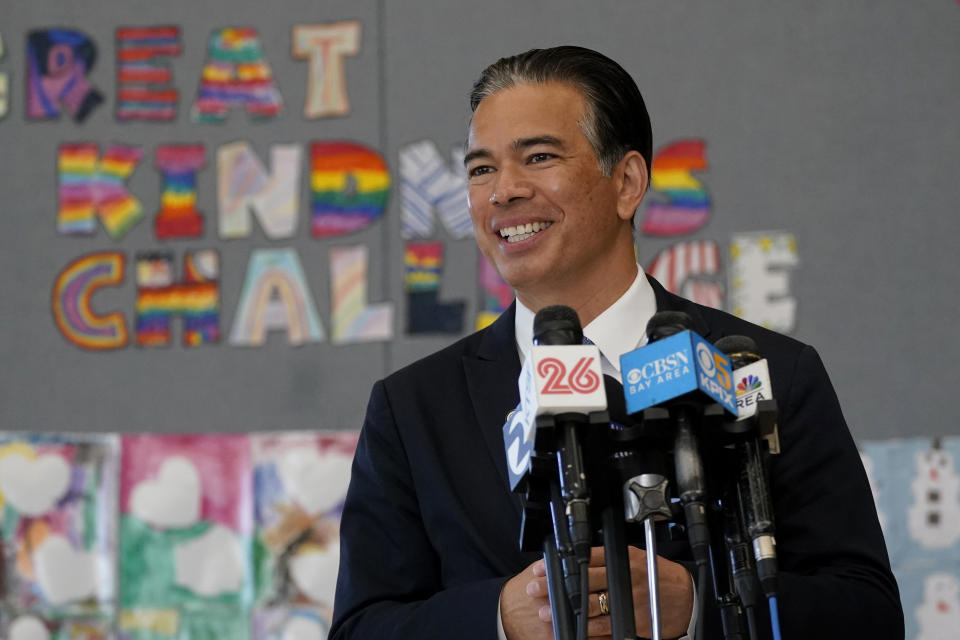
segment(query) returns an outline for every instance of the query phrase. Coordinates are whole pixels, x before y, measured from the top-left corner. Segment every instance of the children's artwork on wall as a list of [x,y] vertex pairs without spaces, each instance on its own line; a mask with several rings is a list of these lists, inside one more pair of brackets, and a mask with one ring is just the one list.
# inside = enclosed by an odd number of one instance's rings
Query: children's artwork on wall
[[278,115],[282,108],[282,97],[274,81],[270,66],[267,62],[257,30],[253,28],[225,28],[214,31],[210,37],[206,61],[202,73],[201,83],[192,110],[193,122],[224,122],[232,108],[241,107],[252,117],[259,120],[271,119]]
[[482,252],[478,251],[478,270],[481,293],[480,311],[478,313],[476,323],[476,331],[487,326],[497,319],[501,313],[507,309],[514,299],[514,292],[512,288],[499,274]]
[[723,283],[714,279],[722,275],[721,266],[720,250],[716,242],[709,240],[696,240],[679,242],[659,252],[644,270],[669,290],[702,305],[723,309],[724,297]]
[[799,264],[796,239],[792,233],[773,231],[769,232],[740,233],[732,235],[730,247],[730,264],[728,272],[730,287],[728,307],[733,314],[754,323],[776,331],[788,334],[794,330],[796,319],[796,298],[790,294],[790,274]]
[[[8,74],[4,72],[0,72],[0,120],[7,114],[9,102],[9,78]],[[0,62],[3,62],[5,56],[4,45],[2,35],[0,35]]]
[[251,217],[256,216],[265,235],[272,239],[292,237],[296,234],[300,201],[300,184],[302,153],[299,145],[273,145],[270,149],[270,171],[263,165],[249,142],[237,141],[221,146],[217,152],[217,176],[219,212],[219,233],[221,238],[227,239],[248,237],[252,230]]
[[465,311],[465,301],[441,302],[439,298],[441,273],[443,269],[443,244],[439,242],[407,242],[405,249],[405,287],[407,294],[407,331],[411,334],[434,333],[458,333],[462,331]]
[[162,145],[156,149],[155,163],[163,177],[163,184],[161,196],[161,208],[154,221],[154,229],[157,239],[163,240],[173,238],[191,238],[203,236],[204,222],[203,214],[196,208],[197,194],[197,174],[205,163],[205,147],[201,144],[189,145]]
[[83,122],[104,99],[102,93],[91,85],[87,77],[97,60],[97,46],[86,34],[70,29],[55,28],[30,31],[27,35],[27,118],[33,120],[46,120],[58,118],[62,108],[69,112],[76,122]]
[[358,21],[343,22],[315,25],[296,25],[292,34],[292,55],[298,59],[307,59],[309,63],[307,93],[303,114],[309,119],[345,115],[351,111],[347,94],[344,56],[355,56],[359,53],[361,25]]
[[325,637],[330,623],[339,557],[339,520],[350,476],[350,468],[358,437],[357,432],[288,432],[251,435],[253,453],[256,514],[257,602],[253,617],[253,636],[255,640],[294,640]]
[[166,58],[177,56],[181,54],[180,31],[179,26],[159,26],[155,27],[121,27],[116,30],[117,94],[115,116],[120,121],[142,120],[147,121],[173,121],[176,117],[179,92],[172,84],[172,72]]
[[370,305],[367,300],[368,249],[366,245],[357,245],[352,247],[339,247],[330,249],[330,265],[332,296],[332,341],[341,344],[346,343],[385,340],[392,338],[393,312],[393,303],[389,302]]
[[127,190],[125,184],[141,160],[142,148],[116,144],[108,146],[101,159],[98,145],[90,143],[61,144],[58,154],[59,204],[57,223],[57,233],[68,235],[81,234],[95,234],[97,216],[112,239],[119,240],[144,217],[141,202]]
[[467,179],[463,161],[465,154],[461,145],[451,150],[449,166],[432,140],[426,139],[405,146],[400,150],[399,157],[401,212],[401,233],[404,238],[431,238],[434,234],[434,221],[437,214],[445,229],[455,238],[466,238],[473,234],[472,221],[470,217],[467,198]]
[[128,339],[127,329],[123,313],[118,310],[101,315],[93,310],[92,297],[100,288],[122,284],[125,276],[125,254],[118,252],[96,252],[76,259],[62,270],[55,281],[52,294],[52,310],[55,322],[61,333],[69,342],[81,348],[93,350],[110,350],[126,346]]
[[[253,514],[249,438],[243,434],[165,435],[123,435],[120,492],[120,630],[129,637],[184,638],[205,637],[248,638],[248,615],[253,593],[253,579],[250,567]],[[160,629],[165,632],[152,636],[142,634]]]
[[165,346],[170,344],[173,316],[182,317],[183,345],[190,347],[218,342],[220,337],[219,320],[219,256],[215,250],[206,249],[185,253],[183,278],[179,282],[175,280],[175,267],[172,252],[152,252],[138,254],[136,262],[137,295],[136,308],[136,341],[139,346]]
[[0,437],[0,545],[2,549],[2,575],[0,579],[0,608],[7,637],[17,634],[25,638],[32,630],[59,628],[74,623],[103,628],[109,621],[115,596],[116,496],[119,450],[117,437],[108,435],[50,435],[2,433]]
[[703,184],[692,175],[693,171],[704,171],[708,168],[704,140],[692,139],[673,142],[657,150],[652,161],[650,180],[651,189],[666,197],[666,202],[651,199],[642,223],[642,233],[651,236],[677,236],[691,233],[705,225],[710,215],[711,200]]
[[290,344],[299,345],[305,342],[320,342],[325,336],[299,257],[294,249],[258,249],[252,251],[230,337],[230,345],[258,346],[265,343],[267,333],[272,330],[285,330]]
[[377,151],[356,143],[344,141],[313,142],[310,147],[311,161],[312,220],[311,232],[314,237],[334,237],[361,230],[381,217],[386,207],[390,189],[390,172],[384,159]]

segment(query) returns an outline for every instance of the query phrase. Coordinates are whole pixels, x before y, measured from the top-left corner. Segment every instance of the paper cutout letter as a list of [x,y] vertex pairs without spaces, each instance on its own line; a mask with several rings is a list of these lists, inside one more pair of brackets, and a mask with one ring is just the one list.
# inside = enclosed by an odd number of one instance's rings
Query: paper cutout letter
[[141,120],[150,121],[170,121],[175,120],[179,93],[172,83],[172,72],[164,57],[181,55],[180,30],[176,25],[155,27],[121,27],[116,30],[117,64],[117,83],[116,118],[121,121]]
[[203,235],[203,220],[202,213],[196,209],[197,194],[196,174],[205,163],[205,150],[202,144],[194,145],[163,145],[158,147],[155,154],[155,162],[163,177],[163,188],[161,196],[161,208],[154,221],[155,236],[159,239],[199,237]]
[[401,186],[401,233],[404,238],[429,238],[434,233],[434,216],[437,211],[446,230],[455,238],[464,238],[474,234],[467,204],[467,180],[463,163],[464,151],[456,147],[451,153],[451,170],[445,163],[435,144],[429,140],[423,140],[401,148],[399,155]]
[[141,160],[142,148],[119,145],[110,145],[100,160],[98,145],[86,143],[60,145],[58,154],[59,206],[57,225],[58,232],[67,235],[96,233],[96,215],[111,237],[117,241],[142,219],[143,213],[140,201],[128,192],[125,183]]
[[61,105],[71,114],[76,122],[83,122],[104,99],[102,93],[90,84],[87,78],[96,60],[97,50],[95,43],[86,35],[78,31],[66,29],[31,30],[27,36],[27,118],[33,120],[45,120],[59,118]]
[[220,336],[219,323],[219,257],[214,249],[186,253],[184,261],[184,276],[182,282],[175,282],[173,252],[142,253],[137,256],[136,275],[138,289],[136,307],[136,343],[141,346],[168,346],[171,338],[171,325],[174,314],[183,316],[183,344],[190,347],[217,342]]
[[479,330],[491,324],[512,303],[514,296],[513,288],[502,279],[495,269],[482,253],[478,251],[478,277],[481,290],[481,300],[480,309],[476,321],[476,329]]
[[274,118],[282,109],[282,97],[273,79],[270,67],[266,61],[257,31],[253,28],[225,28],[213,32],[210,38],[207,59],[202,72],[202,77],[196,100],[192,109],[193,122],[223,122],[232,108],[243,106],[251,117],[261,120]]
[[[2,119],[6,114],[8,110],[9,100],[8,92],[9,88],[9,79],[7,73],[0,73],[0,119]],[[0,61],[2,61],[5,55],[2,35],[0,35]]]
[[264,344],[267,332],[274,329],[285,329],[290,344],[299,345],[307,341],[318,342],[324,339],[324,332],[297,253],[294,249],[254,250],[251,255],[229,342],[233,345],[258,346]]
[[747,320],[779,332],[788,333],[794,329],[796,316],[796,299],[790,294],[789,271],[796,268],[799,263],[795,237],[787,232],[770,232],[766,233],[736,234],[732,237],[730,250],[731,262],[729,271],[730,293],[730,309],[732,313]]
[[292,54],[296,59],[309,59],[307,90],[304,114],[308,119],[345,115],[351,111],[346,89],[344,56],[355,56],[359,53],[361,25],[358,21],[316,25],[299,25],[294,27],[292,38]]
[[434,333],[460,333],[463,329],[465,301],[442,303],[438,301],[440,280],[443,264],[443,244],[439,242],[407,242],[405,252],[405,288],[407,292],[407,332],[411,334]]
[[328,142],[316,142],[311,144],[312,236],[317,237],[332,237],[339,236],[365,228],[382,215],[385,210],[390,186],[390,172],[382,156],[374,150],[356,143],[341,141]]
[[643,221],[642,232],[650,236],[677,236],[692,233],[706,224],[710,213],[710,198],[702,183],[692,176],[691,171],[704,171],[708,168],[704,140],[691,139],[674,142],[659,150],[653,159],[651,175],[651,188],[667,197],[667,202],[651,202]]
[[123,315],[120,311],[98,316],[92,309],[91,300],[95,292],[103,287],[121,285],[125,276],[125,255],[118,252],[103,252],[90,254],[76,259],[61,271],[53,287],[52,306],[56,324],[66,339],[78,347],[94,350],[106,350],[124,347],[128,341],[127,329]]
[[719,309],[723,308],[724,290],[722,283],[704,278],[706,276],[718,277],[721,272],[720,250],[716,242],[704,240],[680,242],[658,252],[645,271],[662,283],[667,290],[681,295],[700,304]]
[[333,248],[330,252],[332,303],[332,342],[337,343],[345,343],[365,341],[389,340],[392,336],[393,303],[387,302],[374,305],[367,305],[368,248],[365,244],[346,248]]
[[301,168],[301,148],[297,145],[272,145],[271,150],[271,162],[272,170],[269,174],[250,145],[244,141],[237,141],[218,148],[218,173],[219,233],[222,238],[240,238],[249,236],[251,232],[251,208],[265,233],[271,239],[292,237],[296,232],[298,218]]

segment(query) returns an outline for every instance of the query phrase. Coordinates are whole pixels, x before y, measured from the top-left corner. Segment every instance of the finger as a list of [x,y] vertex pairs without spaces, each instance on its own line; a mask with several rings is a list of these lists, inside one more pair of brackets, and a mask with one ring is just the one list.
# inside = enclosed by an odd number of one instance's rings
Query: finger
[[541,577],[546,575],[545,561],[541,559],[533,563],[531,566],[532,571],[535,576]]
[[600,546],[591,547],[590,566],[601,566],[605,565],[605,554],[604,547]]
[[612,632],[612,625],[610,615],[605,615],[589,619],[587,627],[588,637],[595,638],[609,637]]
[[589,577],[589,590],[592,592],[596,592],[607,589],[607,582],[606,569],[603,565],[598,567],[590,567],[588,571]]
[[532,597],[548,597],[548,590],[546,578],[535,578],[528,583],[525,588],[526,594]]

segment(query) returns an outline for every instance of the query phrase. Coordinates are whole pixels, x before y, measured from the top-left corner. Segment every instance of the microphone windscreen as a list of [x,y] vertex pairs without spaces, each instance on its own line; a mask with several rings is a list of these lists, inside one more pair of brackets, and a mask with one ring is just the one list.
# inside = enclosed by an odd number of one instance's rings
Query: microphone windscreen
[[533,323],[533,335],[534,343],[540,345],[559,345],[582,344],[583,340],[583,334],[578,315],[572,308],[562,305],[552,305],[541,309],[536,313]]
[[692,320],[687,313],[680,311],[659,311],[651,317],[646,326],[646,332],[649,342],[654,342],[660,339],[665,338],[683,331],[692,329]]

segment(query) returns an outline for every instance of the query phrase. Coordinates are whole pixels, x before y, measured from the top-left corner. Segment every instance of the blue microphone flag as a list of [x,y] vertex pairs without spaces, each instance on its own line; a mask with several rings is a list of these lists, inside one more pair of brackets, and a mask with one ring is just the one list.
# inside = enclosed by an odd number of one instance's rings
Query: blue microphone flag
[[732,374],[729,358],[704,339],[692,331],[686,330],[661,339],[621,356],[621,370],[624,382],[624,391],[628,413],[632,414],[698,390],[720,404],[732,415],[737,416],[737,406],[732,381]]

